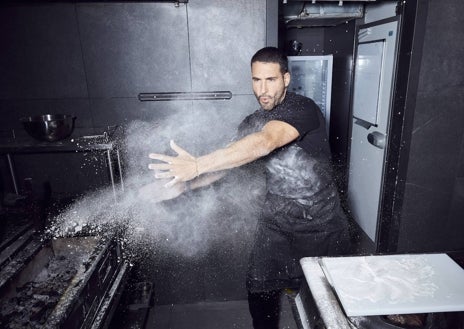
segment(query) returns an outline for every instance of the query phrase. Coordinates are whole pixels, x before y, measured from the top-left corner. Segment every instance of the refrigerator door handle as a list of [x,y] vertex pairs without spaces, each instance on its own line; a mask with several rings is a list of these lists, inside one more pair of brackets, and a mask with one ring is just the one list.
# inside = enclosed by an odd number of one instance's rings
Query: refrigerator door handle
[[367,135],[367,139],[369,143],[381,149],[384,149],[385,147],[386,139],[386,135],[380,132],[376,131],[372,132]]
[[367,131],[370,127],[375,126],[375,125],[365,120],[353,117],[355,118],[355,119],[354,123],[366,129]]

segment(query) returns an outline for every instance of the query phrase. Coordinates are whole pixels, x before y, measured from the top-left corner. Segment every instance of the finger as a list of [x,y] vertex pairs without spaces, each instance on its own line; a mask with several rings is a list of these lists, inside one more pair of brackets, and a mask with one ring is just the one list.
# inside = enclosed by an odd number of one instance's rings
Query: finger
[[172,173],[168,171],[163,171],[165,172],[158,172],[155,174],[155,178],[160,179],[167,178],[171,178],[176,176]]
[[169,182],[166,184],[165,185],[166,188],[170,188],[171,187],[180,181],[179,180],[177,177],[173,177],[175,178],[173,179]]
[[177,154],[181,156],[185,156],[192,157],[187,151],[180,147],[172,140],[170,142],[170,146]]
[[148,165],[148,168],[154,170],[167,170],[171,169],[171,164],[164,163],[154,164],[156,163],[152,163]]
[[150,153],[149,156],[149,158],[169,163],[173,158],[169,156],[164,155],[162,154]]

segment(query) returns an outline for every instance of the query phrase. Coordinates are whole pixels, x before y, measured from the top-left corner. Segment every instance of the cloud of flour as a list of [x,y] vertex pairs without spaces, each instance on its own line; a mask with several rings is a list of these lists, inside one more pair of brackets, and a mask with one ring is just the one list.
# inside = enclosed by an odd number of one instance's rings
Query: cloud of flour
[[142,200],[138,195],[139,188],[154,181],[153,172],[148,169],[149,159],[148,154],[152,152],[174,154],[169,147],[169,140],[173,140],[180,146],[196,156],[210,152],[219,147],[224,146],[234,137],[236,127],[245,114],[239,111],[226,111],[210,108],[182,108],[166,117],[152,121],[134,121],[125,127],[125,137],[122,143],[123,149],[125,188],[124,193],[118,193],[115,201],[112,188],[106,188],[84,195],[56,217],[48,231],[55,236],[79,233],[84,230],[91,233],[120,232],[127,245],[138,246],[154,246],[187,256],[192,256],[207,251],[214,243],[229,244],[241,244],[249,240],[249,235],[253,233],[263,194],[263,178],[260,172],[250,168],[232,170],[224,179],[210,186],[186,193],[175,199],[158,203]]

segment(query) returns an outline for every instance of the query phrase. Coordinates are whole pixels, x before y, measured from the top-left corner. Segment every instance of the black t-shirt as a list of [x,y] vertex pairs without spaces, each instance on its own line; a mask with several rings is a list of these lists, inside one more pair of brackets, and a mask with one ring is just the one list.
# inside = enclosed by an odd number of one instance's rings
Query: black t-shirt
[[239,138],[254,132],[260,131],[267,122],[274,120],[282,121],[291,125],[299,132],[299,136],[295,142],[299,146],[312,156],[317,156],[330,157],[330,151],[325,126],[324,119],[320,110],[316,103],[311,99],[288,91],[283,102],[270,111],[266,110],[260,109],[245,118],[240,125],[238,129],[239,133]]
[[[265,124],[273,119],[285,122],[293,126],[299,133],[297,140],[278,149],[259,161],[265,165],[267,192],[282,198],[298,200],[301,204],[306,205],[316,211],[315,204],[324,204],[324,213],[327,208],[327,202],[338,196],[331,176],[330,149],[328,143],[323,116],[317,105],[311,99],[288,91],[283,102],[270,111],[260,109],[245,118],[239,126],[239,138],[254,132],[260,131]],[[324,216],[318,210],[318,214],[312,213],[316,216]]]

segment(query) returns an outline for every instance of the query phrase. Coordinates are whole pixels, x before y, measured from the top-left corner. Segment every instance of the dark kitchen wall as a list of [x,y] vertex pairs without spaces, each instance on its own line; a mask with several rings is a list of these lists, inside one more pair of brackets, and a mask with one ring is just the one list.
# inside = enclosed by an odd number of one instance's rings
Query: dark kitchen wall
[[[186,4],[138,2],[77,2],[1,4],[0,11],[0,109],[2,135],[7,135],[13,129],[18,139],[28,138],[19,122],[19,117],[47,113],[72,114],[76,116],[76,126],[72,138],[101,132],[111,125],[128,126],[131,122],[140,120],[152,124],[155,134],[157,121],[181,114],[195,128],[193,132],[180,134],[179,144],[201,152],[202,143],[211,148],[229,141],[242,117],[258,108],[252,92],[249,61],[254,52],[269,43],[273,46],[277,37],[277,27],[270,23],[272,17],[276,22],[277,8],[273,1],[259,0],[195,0]],[[246,294],[244,286],[244,272],[248,255],[248,237],[239,237],[246,240],[242,246],[219,245],[212,251],[193,259],[162,252],[152,256],[153,267],[143,267],[145,278],[155,282],[157,303],[174,303],[213,299],[243,298]],[[42,194],[42,185],[47,184],[55,197],[74,195],[107,183],[104,161],[96,154],[86,158],[78,154],[36,154],[13,156],[18,180],[33,176],[37,194]],[[137,95],[143,92],[188,92],[228,90],[233,94],[231,100],[173,101],[139,102]],[[0,163],[2,191],[11,192],[12,188],[4,155]],[[145,169],[146,154],[152,150],[147,149],[140,161]],[[198,113],[206,114],[211,120],[199,119]],[[104,167],[96,171],[93,159]],[[164,145],[169,141],[160,136],[159,143]]]
[[347,186],[347,152],[350,141],[349,136],[350,97],[352,89],[353,60],[355,25],[355,21],[351,20],[336,26],[326,28],[324,36],[324,44],[325,54],[333,54],[333,68],[332,91],[331,111],[330,132],[329,139],[340,192],[344,199]]
[[2,30],[0,35],[2,47],[1,58],[2,75],[0,84],[2,127],[21,130],[18,120],[19,116],[55,111],[78,114],[77,129],[89,130],[128,122],[134,119],[155,119],[161,115],[169,114],[171,103],[140,103],[137,98],[139,92],[230,90],[237,96],[251,94],[249,86],[245,82],[249,80],[249,58],[255,50],[265,44],[265,1],[252,2],[238,0],[232,4],[226,1],[208,1],[202,0],[177,7],[172,3],[91,3],[73,4],[69,3],[2,6],[0,26]]
[[409,160],[402,209],[400,219],[398,251],[432,252],[464,249],[464,76],[464,35],[462,31],[464,24],[464,2],[456,0],[429,0],[428,9],[416,101],[410,145]]
[[296,40],[302,43],[300,56],[308,56],[333,55],[333,60],[332,94],[331,105],[330,132],[330,143],[334,164],[341,193],[343,194],[346,189],[346,184],[347,152],[348,146],[350,103],[352,69],[353,65],[354,38],[355,24],[355,20],[348,20],[336,25],[320,26],[318,25],[299,28],[287,28],[282,24],[279,30],[280,39],[279,40],[281,47],[285,47],[291,52],[289,45],[291,41]]
[[[200,108],[213,115],[228,114],[232,122],[216,132],[220,133],[218,144],[229,138],[227,134],[241,117],[256,107],[249,82],[249,57],[266,43],[266,1],[245,1],[203,0],[177,6],[173,3],[51,3],[2,5],[0,12],[0,43],[2,47],[0,54],[0,107],[2,135],[12,128],[19,138],[25,135],[19,121],[19,117],[47,113],[61,113],[77,115],[73,137],[99,133],[111,125],[124,125],[134,120],[154,122],[182,108],[186,116]],[[233,98],[227,101],[177,102],[140,102],[136,96],[142,92],[174,92],[209,91],[225,90],[233,92]],[[16,160],[19,181],[28,173],[27,166]],[[35,164],[52,161],[49,157],[43,156]],[[5,189],[11,189],[7,176]],[[198,130],[205,129],[199,125]]]

